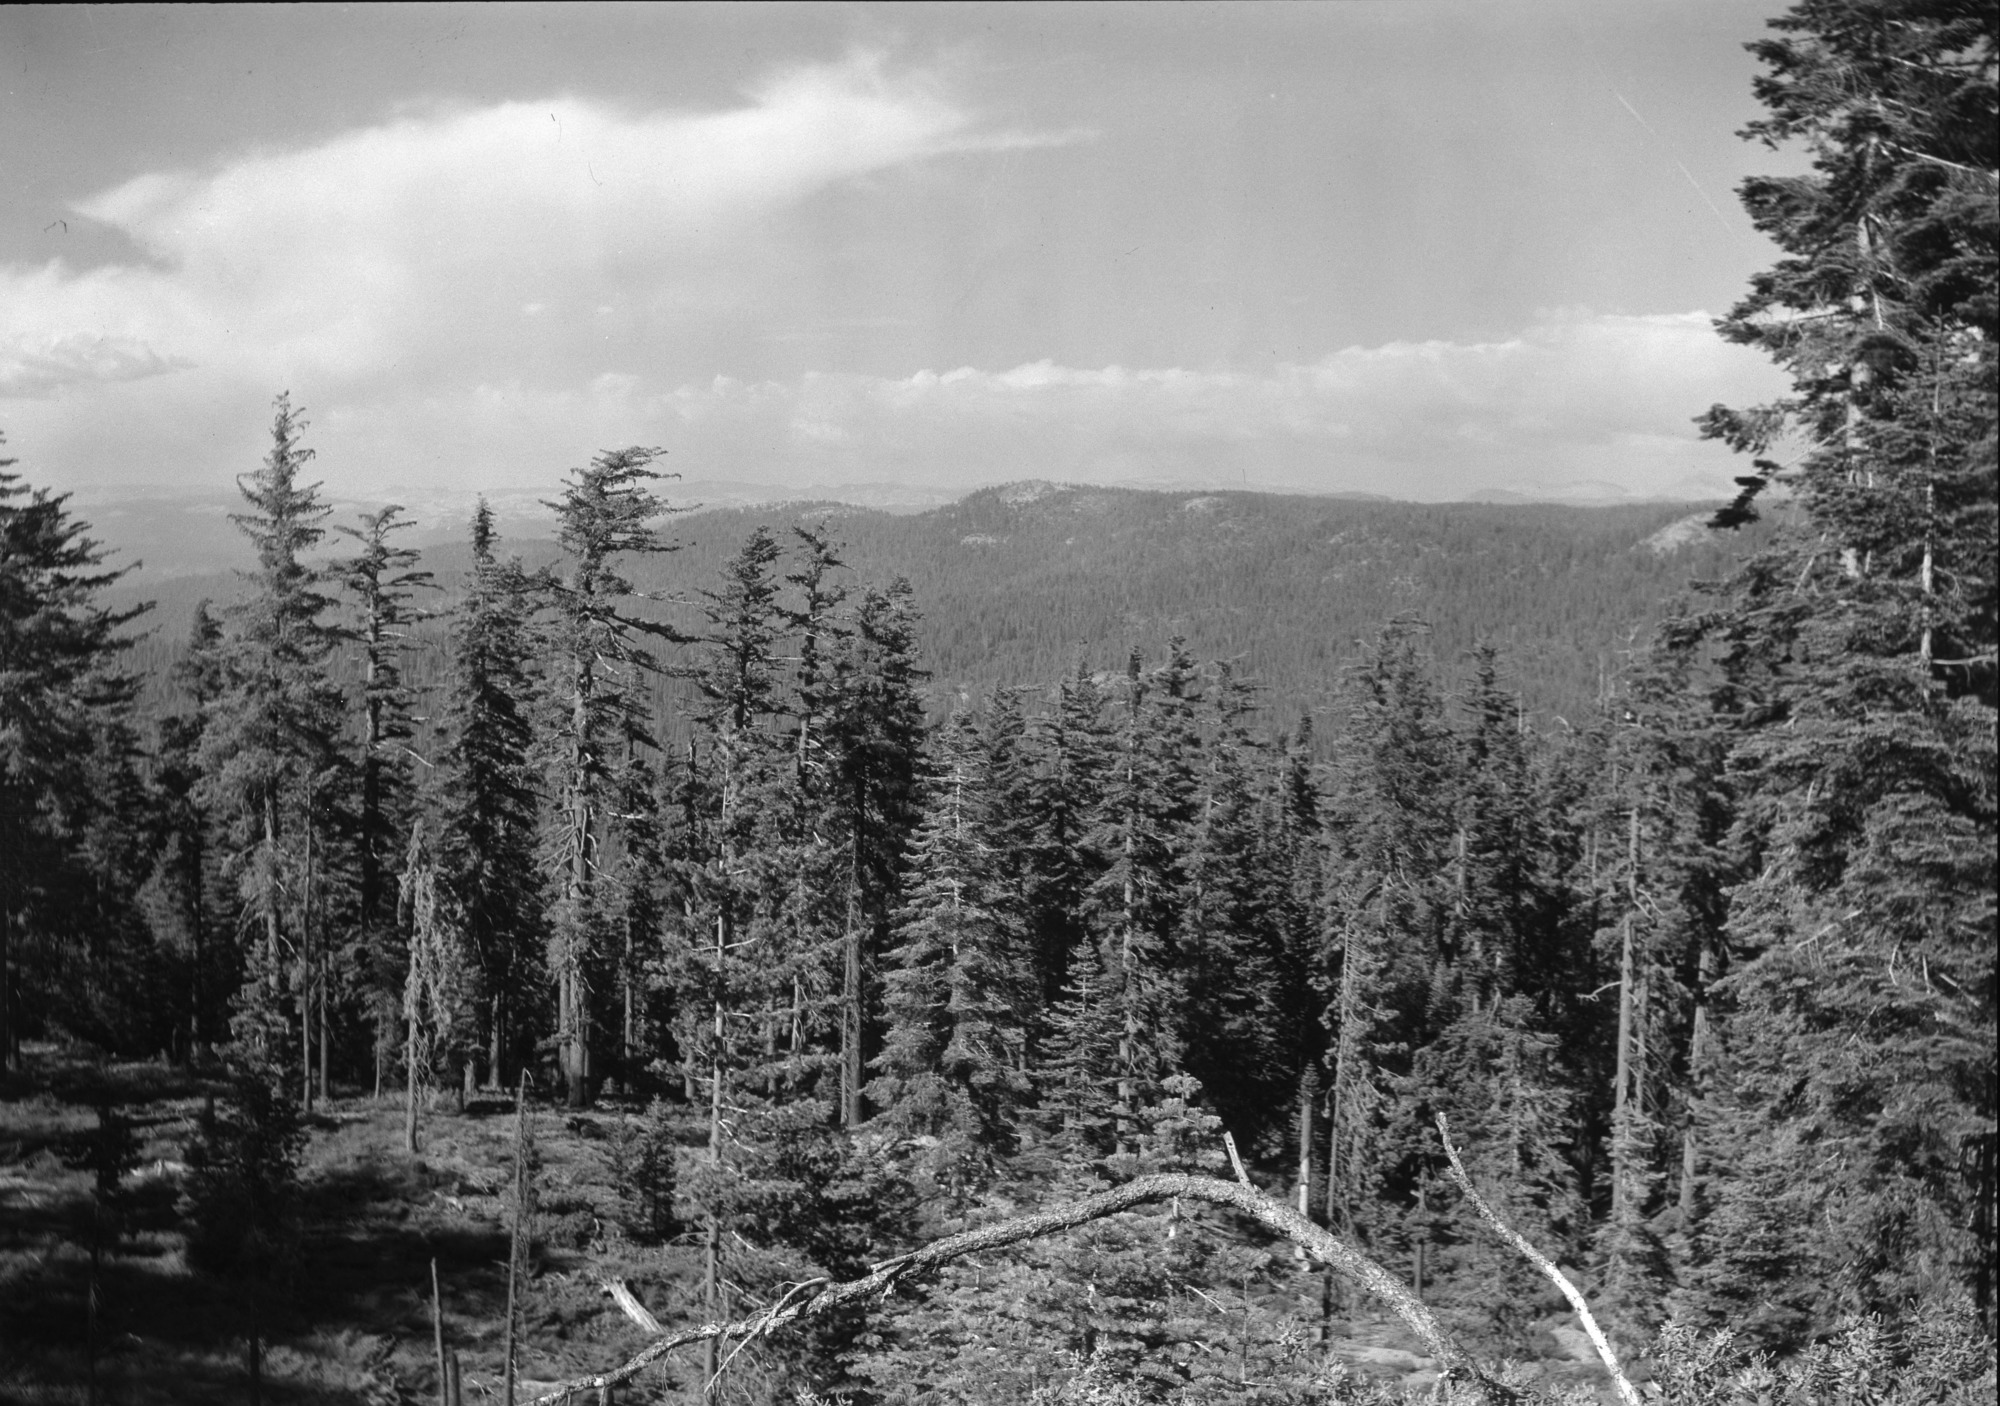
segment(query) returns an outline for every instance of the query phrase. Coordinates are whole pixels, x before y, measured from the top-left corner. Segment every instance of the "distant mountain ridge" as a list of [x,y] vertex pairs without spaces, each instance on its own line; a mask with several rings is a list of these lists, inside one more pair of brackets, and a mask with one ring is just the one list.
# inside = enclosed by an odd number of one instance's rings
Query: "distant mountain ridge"
[[[1423,504],[1242,491],[1168,492],[1027,481],[981,490],[949,504],[909,515],[827,501],[708,508],[666,521],[678,551],[631,567],[639,588],[684,603],[668,609],[689,629],[700,623],[692,603],[757,525],[822,524],[836,539],[856,584],[908,577],[924,617],[921,637],[937,712],[1011,685],[1040,689],[1071,670],[1117,671],[1133,648],[1156,660],[1173,635],[1258,682],[1274,726],[1334,707],[1338,676],[1392,616],[1423,621],[1449,669],[1480,641],[1499,645],[1526,704],[1541,715],[1579,716],[1691,577],[1717,577],[1761,536],[1716,536],[1684,505]],[[239,588],[233,571],[212,567],[179,575],[137,573],[119,594],[158,600],[142,662],[159,669],[178,651],[199,598],[229,599]],[[468,561],[463,536],[437,527],[416,534],[448,600]],[[540,566],[558,555],[550,537],[506,535],[499,550]],[[114,513],[95,523],[96,536],[117,548],[147,522]],[[210,548],[225,546],[235,532],[220,505],[207,510]],[[416,683],[442,662],[412,662]]]

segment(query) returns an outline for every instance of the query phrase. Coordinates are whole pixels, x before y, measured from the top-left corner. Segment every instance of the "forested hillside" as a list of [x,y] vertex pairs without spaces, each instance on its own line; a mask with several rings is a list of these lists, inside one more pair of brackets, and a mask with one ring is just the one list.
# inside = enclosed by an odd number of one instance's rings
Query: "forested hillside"
[[[1255,493],[1171,493],[1027,483],[982,491],[950,506],[912,515],[814,503],[692,512],[664,520],[663,535],[676,550],[630,569],[651,610],[692,634],[699,628],[698,595],[754,530],[804,526],[827,536],[852,581],[909,580],[917,606],[916,640],[930,675],[924,695],[937,717],[1004,687],[1035,687],[1078,666],[1114,673],[1131,647],[1157,651],[1179,636],[1198,657],[1224,660],[1258,688],[1260,708],[1280,723],[1335,706],[1338,680],[1386,619],[1421,622],[1454,681],[1465,675],[1471,650],[1490,643],[1507,652],[1527,711],[1544,723],[1589,715],[1618,684],[1657,622],[1692,580],[1720,579],[1769,537],[1761,526],[1736,535],[1707,529],[1708,512],[1661,504],[1626,507],[1391,503]],[[152,632],[137,659],[159,690],[170,685],[198,601],[232,599],[242,588],[233,572],[126,582],[114,598],[155,601]],[[467,578],[471,551],[462,539],[424,549],[441,591],[418,603],[428,616],[448,614]],[[416,620],[406,679],[426,702],[445,680],[444,626]],[[534,568],[554,563],[558,550],[548,538],[498,539],[500,550]],[[659,727],[681,740],[688,695],[669,686],[660,699]],[[658,486],[669,505],[683,502],[671,479]],[[687,651],[662,651],[670,672]]]
[[[562,481],[554,546],[515,554],[482,509],[460,554],[418,554],[396,508],[338,525],[313,478],[308,417],[282,394],[235,520],[255,565],[149,655],[87,528],[58,496],[0,465],[0,1032],[12,1142],[0,1292],[38,1331],[6,1346],[0,1377],[100,1400],[416,1399],[461,1377],[505,1400],[619,1387],[625,1400],[924,1402],[1374,1402],[1421,1385],[1462,1401],[1580,1401],[1651,1378],[1667,1402],[1975,1402],[1995,1386],[1996,522],[1996,17],[1990,5],[1807,0],[1762,43],[1761,138],[1805,145],[1813,174],[1746,185],[1745,205],[1784,254],[1719,326],[1792,373],[1791,397],[1702,422],[1751,461],[1714,544],[1674,557],[1644,546],[1676,512],[1402,505],[1015,486],[918,517],[712,515],[675,521],[657,450],[608,448]],[[1474,1192],[1589,1299],[1605,1365],[1549,1277],[1490,1228]]]

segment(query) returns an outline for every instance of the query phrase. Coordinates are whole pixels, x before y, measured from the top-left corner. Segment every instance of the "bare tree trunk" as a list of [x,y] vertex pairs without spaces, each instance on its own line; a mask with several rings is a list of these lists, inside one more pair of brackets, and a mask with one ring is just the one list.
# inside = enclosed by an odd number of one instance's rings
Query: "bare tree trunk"
[[528,1175],[525,1133],[525,1096],[526,1074],[523,1070],[517,1090],[515,1142],[515,1201],[510,1233],[504,1342],[504,1406],[514,1406],[515,1366],[515,1338],[518,1315],[518,1295],[517,1282],[521,1268],[523,1222],[525,1218]]
[[441,1309],[441,1296],[437,1263],[434,1257],[430,1260],[430,1272],[432,1292],[431,1312],[438,1378],[438,1406],[451,1406],[450,1393],[450,1376],[445,1343]]
[[[276,792],[269,788],[263,799],[264,841],[270,871],[266,882],[270,886],[262,896],[266,950],[266,982],[273,1012],[282,1011],[281,963],[282,949],[277,893],[275,889],[278,854],[278,825]],[[266,1037],[261,1030],[256,1037],[261,1051]],[[266,1054],[275,1055],[276,1050],[264,1050]]]
[[1414,1295],[1419,1303],[1424,1302],[1424,1285],[1427,1244],[1427,1231],[1421,1220],[1427,1213],[1425,1193],[1420,1185],[1417,1198],[1417,1209],[1419,1220],[1412,1250],[1413,1282]]
[[303,825],[303,879],[300,892],[299,933],[300,964],[299,1003],[301,1050],[302,1110],[310,1114],[314,1104],[312,1025],[316,970],[316,955],[313,944],[311,907],[314,854],[313,785],[309,778],[305,787],[305,813]]
[[590,848],[592,817],[588,750],[589,700],[594,687],[589,660],[579,660],[574,681],[568,807],[569,847],[565,892],[573,912],[561,955],[559,1014],[561,1059],[567,1105],[580,1109],[588,1104],[589,1051],[588,1010],[583,967],[585,934],[581,929],[590,885]]
[[861,1123],[862,1042],[863,1012],[862,929],[860,905],[862,870],[859,830],[861,826],[860,797],[856,796],[848,882],[841,1019],[842,1125],[852,1130]]
[[637,1062],[637,1044],[634,981],[635,950],[631,926],[628,921],[624,936],[624,949],[621,966],[622,1002],[622,1022],[620,1064],[620,1085],[628,1095],[636,1091],[633,1070]]
[[[711,1058],[709,1128],[709,1158],[712,1167],[721,1167],[723,1147],[722,1100],[725,1015],[722,993],[726,943],[725,915],[717,913],[715,956],[717,994],[713,1017],[714,1050]],[[720,1283],[721,1228],[718,1216],[712,1206],[707,1215],[703,1277],[705,1310],[711,1323],[721,1320]],[[716,1341],[712,1337],[704,1343],[703,1378],[710,1391],[714,1388],[719,1368]]]
[[[204,1016],[205,986],[204,977],[207,958],[206,930],[205,837],[198,817],[191,839],[192,861],[189,867],[189,879],[192,898],[189,927],[192,939],[191,968],[190,972],[189,1055],[191,1062],[206,1055]],[[4,1001],[5,996],[4,955],[0,955],[0,1031],[5,1029]],[[0,913],[0,929],[4,929],[5,915]],[[0,939],[0,949],[4,949],[4,939]]]
[[1693,1218],[1697,1211],[1697,1188],[1699,1176],[1698,1132],[1695,1103],[1702,1089],[1705,1072],[1709,994],[1713,973],[1713,951],[1705,943],[1698,958],[1697,984],[1688,1055],[1688,1105],[1683,1136],[1681,1181],[1679,1203],[1684,1231],[1691,1231]]
[[1629,1157],[1629,1124],[1628,1092],[1630,1076],[1631,1029],[1633,1012],[1633,963],[1632,918],[1629,911],[1624,920],[1621,952],[1618,1017],[1613,1097],[1611,1153],[1612,1163],[1612,1222],[1621,1225],[1625,1212],[1627,1162]]
[[[570,932],[563,957],[562,1004],[563,1059],[567,1106],[581,1109],[588,1103],[588,1004],[584,988],[582,932]],[[574,835],[569,880],[570,897],[580,915],[588,886],[588,842],[589,808],[580,780],[574,795],[571,822],[578,832]]]
[[419,1151],[418,1127],[419,1067],[419,1022],[416,1004],[412,1001],[407,1012],[406,1065],[406,1099],[404,1139],[406,1153],[414,1157]]
[[1311,1189],[1313,1177],[1314,1113],[1319,1091],[1317,1062],[1308,1061],[1300,1074],[1298,1094],[1298,1165],[1297,1208],[1301,1215],[1311,1218]]
[[1359,978],[1354,925],[1350,921],[1343,949],[1337,1009],[1338,1015],[1332,1088],[1330,1094],[1326,1161],[1327,1183],[1324,1207],[1325,1222],[1330,1227],[1350,1231],[1343,1213],[1341,1141],[1343,1123],[1348,1113],[1347,1096],[1353,1075],[1355,1033],[1353,1029],[1357,987]]
[[323,1101],[330,1099],[330,1045],[328,1011],[329,987],[329,974],[323,971],[319,983],[318,1014],[319,1096]]
[[1623,1225],[1631,1209],[1630,1179],[1633,1150],[1633,1055],[1635,1024],[1644,1017],[1639,1010],[1634,945],[1634,921],[1638,892],[1639,811],[1635,805],[1630,812],[1628,845],[1627,906],[1623,928],[1619,989],[1619,1006],[1612,1123],[1612,1221],[1615,1226]]
[[504,1072],[502,1067],[503,1033],[503,999],[497,992],[491,997],[489,1015],[487,1089],[497,1091],[504,1087]]

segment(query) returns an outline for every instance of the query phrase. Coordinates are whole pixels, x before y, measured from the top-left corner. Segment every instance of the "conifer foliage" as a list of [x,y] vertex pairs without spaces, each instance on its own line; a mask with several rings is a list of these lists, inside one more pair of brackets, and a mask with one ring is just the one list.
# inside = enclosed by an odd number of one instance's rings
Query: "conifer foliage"
[[129,638],[120,634],[142,611],[113,609],[99,598],[128,569],[106,566],[106,551],[67,507],[66,496],[28,486],[10,459],[0,459],[0,1067],[18,1062],[24,1022],[61,999],[66,976],[104,948],[103,915],[82,899],[95,886],[87,869],[86,839],[105,797],[93,788],[93,762],[120,727],[132,698],[132,683],[118,665]]
[[591,1096],[593,1032],[598,1018],[591,995],[604,989],[604,961],[611,950],[607,898],[598,877],[610,826],[607,802],[630,743],[647,741],[640,703],[641,677],[657,666],[644,640],[672,637],[666,626],[630,611],[631,585],[619,571],[621,555],[670,550],[653,525],[668,509],[649,487],[662,476],[650,467],[661,451],[634,447],[602,454],[570,476],[563,497],[554,503],[567,568],[541,582],[549,618],[545,639],[557,662],[551,668],[547,762],[550,794],[554,797],[542,862],[550,913],[549,967],[556,980],[562,1077],[570,1106],[583,1106]]
[[[1590,1283],[1609,1327],[1685,1399],[1904,1399],[1868,1383],[1989,1362],[1995,1305],[1996,647],[2000,109],[1995,8],[1972,0],[1802,0],[1756,45],[1765,115],[1745,135],[1808,150],[1809,173],[1745,183],[1743,201],[1782,255],[1718,326],[1792,374],[1789,397],[1701,420],[1753,462],[1721,525],[1778,519],[1730,579],[1693,590],[1595,714],[1552,725],[1524,710],[1518,664],[1494,647],[1442,658],[1435,621],[1387,620],[1314,717],[1271,719],[1248,672],[1168,638],[987,696],[931,687],[908,582],[857,580],[826,523],[753,530],[715,576],[641,594],[629,563],[667,551],[654,448],[605,451],[563,483],[558,564],[533,573],[506,559],[482,501],[462,584],[425,625],[426,572],[395,506],[364,515],[336,560],[301,412],[282,395],[235,521],[256,553],[234,603],[202,611],[145,717],[104,552],[64,503],[0,466],[0,1054],[18,1064],[24,1034],[174,1054],[228,1081],[187,1158],[191,1262],[229,1281],[254,1380],[296,1261],[297,1160],[315,1099],[400,1083],[411,1156],[437,1089],[545,1085],[571,1106],[620,1101],[611,1146],[625,1234],[692,1279],[676,1312],[719,1322],[949,1233],[1072,1201],[1155,1170],[1217,1170],[1225,1130],[1260,1186],[1397,1270],[1455,1333],[1493,1353],[1541,1357],[1562,1302],[1474,1216],[1436,1141],[1442,1113],[1504,1218]],[[933,1285],[783,1342],[709,1343],[703,1380],[727,1400],[1267,1402],[1364,1399],[1331,1365],[1363,1304],[1215,1215],[1161,1205],[945,1272]],[[523,1331],[536,1176],[522,1122],[507,1334]],[[445,669],[413,665],[426,630]]]
[[[1805,446],[1789,470],[1761,458],[1732,517],[1771,481],[1794,488],[1798,525],[1681,638],[1684,647],[1769,660],[1733,722],[1734,846],[1742,861],[1726,924],[1731,968],[1718,982],[1731,1008],[1717,1032],[1728,1066],[1698,1119],[1712,1166],[1746,1173],[1715,1178],[1712,1233],[1693,1279],[1713,1312],[1771,1303],[1789,1333],[1823,1317],[1970,1290],[1991,1314],[1994,1198],[1995,582],[1996,290],[2000,28],[1990,5],[1809,0],[1772,24],[1777,35],[1752,47],[1768,69],[1757,90],[1769,113],[1745,135],[1803,145],[1814,159],[1810,175],[1745,183],[1745,206],[1785,254],[1722,324],[1725,335],[1764,349],[1793,375],[1793,395],[1759,411],[1711,411],[1708,431],[1759,455],[1784,431]],[[1794,1169],[1806,1159],[1823,1169],[1801,1185]]]
[[472,571],[451,623],[449,673],[442,705],[442,740],[432,801],[437,823],[436,853],[441,883],[464,924],[476,968],[475,1047],[485,1057],[488,1087],[505,1087],[523,1059],[539,1008],[533,991],[541,966],[542,901],[535,875],[539,791],[533,757],[533,684],[528,583],[517,563],[498,559],[492,512],[482,497],[471,523]]

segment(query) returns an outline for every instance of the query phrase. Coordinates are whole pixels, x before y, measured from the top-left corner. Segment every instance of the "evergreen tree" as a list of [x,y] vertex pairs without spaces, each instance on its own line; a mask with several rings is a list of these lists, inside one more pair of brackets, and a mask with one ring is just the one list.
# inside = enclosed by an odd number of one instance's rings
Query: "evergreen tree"
[[1035,1072],[1041,1142],[1058,1168],[1096,1162],[1115,1153],[1118,1144],[1120,1067],[1118,1056],[1124,1026],[1119,1009],[1108,996],[1094,951],[1081,952],[1071,981],[1047,1017],[1047,1033]]
[[643,640],[676,638],[671,628],[631,612],[623,602],[634,594],[617,560],[623,555],[671,550],[651,524],[669,509],[648,486],[662,476],[649,467],[660,451],[635,447],[602,453],[567,479],[563,498],[551,504],[559,519],[559,542],[569,562],[560,579],[548,575],[541,584],[550,617],[549,770],[554,809],[544,850],[544,875],[550,897],[550,965],[557,984],[557,1036],[563,1081],[570,1106],[581,1107],[591,1098],[593,987],[601,989],[603,961],[612,942],[598,878],[598,857],[607,835],[606,797],[628,741],[650,746],[639,712],[638,676],[657,667]]
[[1274,828],[1265,747],[1250,731],[1251,694],[1227,665],[1220,665],[1213,687],[1214,725],[1206,753],[1196,817],[1186,838],[1186,901],[1176,942],[1188,989],[1200,1003],[1200,1016],[1187,1019],[1186,1067],[1203,1084],[1231,1132],[1253,1149],[1282,1136],[1294,1092],[1312,1053],[1296,1044],[1317,1022],[1296,1020],[1286,1000],[1286,981],[1304,976],[1295,934],[1284,926],[1291,874]]
[[431,573],[417,569],[418,551],[392,544],[391,535],[411,527],[399,504],[362,515],[359,526],[339,525],[336,530],[359,543],[356,554],[332,567],[352,601],[354,614],[349,630],[361,649],[358,776],[353,842],[355,854],[354,935],[348,944],[369,1012],[376,1025],[376,1050],[386,1049],[393,1037],[394,994],[402,978],[399,954],[391,950],[395,905],[390,878],[391,858],[399,852],[415,798],[410,772],[411,698],[400,668],[407,628],[416,615],[411,603],[418,589],[434,586]]
[[1756,491],[1781,477],[1794,487],[1802,521],[1733,583],[1727,602],[1683,637],[1761,651],[1774,664],[1729,758],[1741,801],[1733,839],[1747,869],[1726,920],[1734,967],[1718,986],[1730,1009],[1717,1035],[1727,1080],[1715,1090],[1712,1168],[1744,1167],[1746,1176],[1714,1179],[1714,1226],[1740,1226],[1767,1188],[1755,1173],[1765,1150],[1796,1145],[1819,1209],[1774,1256],[1756,1241],[1707,1239],[1712,1256],[1695,1274],[1711,1310],[1737,1315],[1759,1301],[1797,1303],[1787,1334],[1836,1314],[1970,1293],[1992,1314],[1995,976],[1995,344],[2000,331],[2000,273],[1996,273],[1996,65],[2000,25],[1991,6],[1928,0],[1888,7],[1852,0],[1806,0],[1772,23],[1778,34],[1751,47],[1767,68],[1756,89],[1769,114],[1745,132],[1768,143],[1801,142],[1814,160],[1809,175],[1745,182],[1745,207],[1785,254],[1720,325],[1726,337],[1764,350],[1793,375],[1793,395],[1755,411],[1711,410],[1706,431],[1758,456],[1783,433],[1806,445],[1793,470],[1760,457],[1725,522],[1744,520]]
[[156,999],[173,956],[153,943],[143,908],[143,887],[153,868],[158,822],[157,796],[144,777],[145,757],[129,712],[136,682],[114,668],[105,670],[100,686],[122,701],[85,712],[87,751],[76,759],[82,802],[66,820],[72,837],[63,876],[66,891],[61,902],[82,941],[67,945],[44,1011],[52,1025],[107,1050],[151,1054],[167,1049],[174,1037],[173,1006]]
[[405,1094],[404,1151],[413,1156],[419,1152],[419,1110],[437,1083],[437,1074],[462,1059],[469,1074],[470,1049],[476,1036],[475,962],[461,914],[449,891],[440,884],[438,866],[422,820],[413,825],[399,881],[399,920],[404,929],[405,970],[400,1011],[404,1024]]
[[18,1068],[24,1023],[62,992],[61,971],[67,954],[82,953],[91,939],[87,913],[76,900],[97,885],[79,870],[79,847],[93,819],[92,760],[108,730],[119,728],[131,702],[135,684],[117,665],[128,641],[118,633],[145,608],[113,609],[99,598],[129,568],[107,568],[103,549],[66,507],[68,496],[28,487],[9,459],[0,459],[0,1062]]
[[295,1070],[309,1101],[313,1009],[327,973],[323,948],[313,940],[325,925],[314,907],[323,887],[324,845],[330,829],[330,800],[342,777],[338,738],[344,702],[326,667],[338,635],[322,618],[333,602],[319,590],[321,572],[304,558],[321,540],[328,509],[316,484],[300,480],[314,453],[300,442],[307,423],[284,394],[275,401],[271,449],[259,469],[238,479],[248,509],[231,517],[257,550],[257,565],[246,577],[249,593],[226,613],[222,655],[223,687],[203,732],[201,800],[223,821],[229,867],[242,903],[244,927],[255,931],[243,964],[247,976],[236,1018],[238,1038],[263,1060]]
[[193,1058],[206,1054],[220,1035],[223,998],[235,989],[237,974],[229,960],[232,945],[223,941],[228,919],[212,818],[199,799],[201,738],[209,712],[221,690],[221,625],[204,599],[197,606],[184,654],[173,671],[190,705],[186,711],[167,714],[157,719],[152,781],[158,813],[155,859],[140,898],[156,945],[174,955],[179,1028],[174,1047]]
[[803,558],[785,579],[798,592],[795,606],[778,605],[785,624],[799,641],[793,693],[797,718],[797,758],[803,793],[823,790],[826,761],[825,726],[832,704],[835,681],[832,658],[847,632],[837,613],[846,596],[846,588],[833,573],[845,569],[836,548],[822,527],[796,527],[792,528]]
[[232,1069],[229,1097],[200,1121],[186,1155],[188,1171],[183,1210],[190,1224],[189,1257],[194,1266],[217,1276],[229,1286],[244,1324],[251,1403],[261,1402],[264,1347],[274,1314],[289,1298],[299,1258],[298,1165],[306,1136],[282,1073],[268,1065],[248,1061]]
[[901,893],[901,860],[918,815],[918,777],[926,727],[917,688],[925,676],[915,656],[916,613],[908,581],[899,578],[886,589],[868,588],[854,610],[851,633],[842,639],[834,664],[834,701],[827,732],[831,756],[828,808],[847,861],[840,1008],[841,1123],[851,1129],[862,1122],[867,1050],[873,1034],[868,983],[876,954],[885,946],[890,920]]
[[924,1167],[928,1177],[950,1191],[979,1183],[1015,1147],[1022,1108],[1031,1087],[1026,1069],[1028,1024],[1032,1000],[1025,906],[1018,886],[1007,882],[1010,859],[992,795],[991,756],[972,722],[961,717],[948,730],[934,763],[939,773],[912,844],[904,904],[898,913],[884,996],[886,1031],[869,1096],[883,1109],[882,1120],[900,1133],[933,1141]]
[[1371,657],[1349,680],[1351,715],[1337,762],[1336,806],[1332,814],[1328,923],[1337,943],[1327,980],[1334,1066],[1328,1130],[1329,1215],[1379,1252],[1414,1252],[1431,1223],[1425,1200],[1426,1179],[1435,1175],[1428,1141],[1418,1141],[1431,1085],[1414,1075],[1413,1055],[1437,1037],[1453,1008],[1437,998],[1451,989],[1461,936],[1452,929],[1458,832],[1455,813],[1456,749],[1430,665],[1407,622],[1386,626]]
[[541,907],[535,861],[538,794],[532,756],[530,646],[526,583],[517,563],[497,560],[492,512],[482,497],[471,522],[472,571],[451,625],[450,668],[442,710],[442,742],[433,801],[438,814],[437,856],[442,882],[463,922],[477,964],[478,1012],[489,1087],[503,1087],[526,1052],[540,966]]
[[1277,764],[1269,778],[1261,843],[1271,893],[1268,934],[1261,967],[1269,984],[1266,1001],[1275,1029],[1274,1043],[1293,1086],[1299,1172],[1296,1190],[1300,1212],[1311,1217],[1322,1217],[1325,1200],[1325,1169],[1320,1151],[1322,1092],[1328,1088],[1332,1053],[1322,994],[1326,977],[1325,904],[1326,854],[1320,789],[1313,757],[1313,726],[1308,715],[1293,738],[1279,738]]
[[[1065,1236],[1027,1243],[945,1268],[936,1284],[886,1308],[855,1358],[854,1371],[885,1403],[1062,1401],[1243,1403],[1321,1400],[1326,1385],[1285,1319],[1292,1277],[1286,1256],[1240,1241],[1235,1231],[1202,1211],[1162,1206],[1105,1218]],[[1063,1163],[1045,1187],[1009,1188],[1009,1202],[979,1208],[955,1224],[971,1224],[1021,1210],[1018,1200],[1058,1205],[1104,1188],[1104,1178],[1169,1171],[1222,1174],[1218,1119],[1200,1111],[1198,1082],[1176,1074],[1163,1082],[1162,1098],[1128,1116],[1132,1149],[1105,1166]]]
[[1189,837],[1197,813],[1198,737],[1194,712],[1200,696],[1199,675],[1182,641],[1176,638],[1163,665],[1146,672],[1136,650],[1128,662],[1122,731],[1091,844],[1107,860],[1089,898],[1099,976],[1106,996],[1120,1011],[1119,1094],[1128,1118],[1156,1096],[1162,1079],[1180,1070],[1185,1048],[1186,967],[1179,945],[1186,902]]
[[[825,945],[816,938],[814,848],[799,827],[805,812],[800,796],[812,768],[801,764],[783,724],[778,638],[786,623],[777,574],[780,551],[772,534],[760,527],[725,567],[719,587],[702,591],[706,624],[695,669],[697,741],[672,779],[671,831],[663,847],[670,878],[666,910],[669,939],[661,976],[676,1004],[675,1040],[688,1097],[705,1105],[707,1155],[679,1183],[684,1218],[704,1227],[704,1307],[713,1315],[726,1315],[730,1285],[791,1264],[785,1247],[767,1233],[753,1251],[744,1231],[770,1227],[793,1189],[775,1183],[784,1147],[817,1117],[805,1093],[818,1069],[808,1043],[829,978]],[[710,1349],[704,1363],[712,1377],[720,1358]],[[798,745],[805,756],[817,749],[803,732]]]
[[1074,671],[1058,683],[1051,706],[1031,722],[1025,744],[1034,761],[1023,798],[1024,812],[1037,820],[1024,848],[1035,932],[1035,947],[1043,1008],[1052,1010],[1070,979],[1075,953],[1088,947],[1088,897],[1104,866],[1106,858],[1092,845],[1092,824],[1113,762],[1103,692],[1080,659]]

